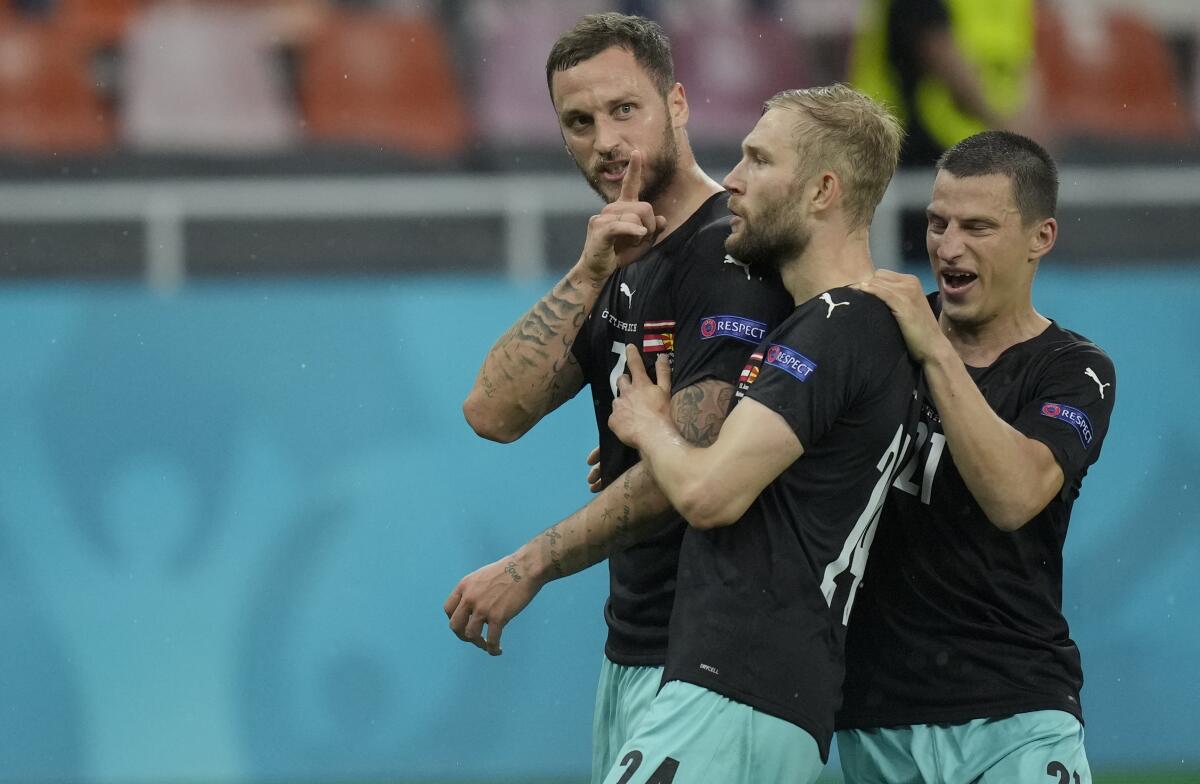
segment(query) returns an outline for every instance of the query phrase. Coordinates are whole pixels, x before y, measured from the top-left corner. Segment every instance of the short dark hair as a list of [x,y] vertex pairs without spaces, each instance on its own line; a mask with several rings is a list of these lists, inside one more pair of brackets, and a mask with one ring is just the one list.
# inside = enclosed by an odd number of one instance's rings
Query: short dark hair
[[1059,182],[1056,164],[1047,151],[1031,138],[1007,131],[990,130],[965,138],[943,153],[936,165],[937,171],[945,171],[957,177],[983,176],[997,174],[1008,176],[1012,184],[1014,198],[1025,226],[1046,218],[1055,217]]
[[547,84],[552,96],[552,78],[554,73],[564,71],[615,46],[629,51],[649,76],[661,95],[665,97],[675,82],[670,41],[662,27],[652,20],[637,16],[609,12],[584,16],[558,39],[552,48],[546,63]]

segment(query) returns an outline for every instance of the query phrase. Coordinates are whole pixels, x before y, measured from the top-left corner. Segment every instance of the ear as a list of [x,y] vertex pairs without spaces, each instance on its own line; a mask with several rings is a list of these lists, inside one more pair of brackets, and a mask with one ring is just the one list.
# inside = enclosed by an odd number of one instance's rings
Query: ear
[[668,92],[666,97],[666,101],[673,128],[683,128],[687,124],[690,112],[684,88],[681,83],[676,82]]
[[1033,227],[1029,234],[1029,248],[1028,252],[1030,261],[1037,261],[1048,253],[1054,246],[1057,236],[1057,221],[1053,218],[1046,218]]
[[831,170],[825,170],[817,173],[809,182],[808,186],[810,195],[808,201],[814,213],[826,211],[833,207],[840,199],[842,189],[839,177]]

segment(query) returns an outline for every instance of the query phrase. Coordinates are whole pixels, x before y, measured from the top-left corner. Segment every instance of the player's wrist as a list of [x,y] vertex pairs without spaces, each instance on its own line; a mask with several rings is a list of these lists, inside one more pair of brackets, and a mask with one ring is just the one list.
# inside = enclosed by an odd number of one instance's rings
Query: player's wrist
[[510,559],[516,566],[516,571],[521,578],[529,580],[535,585],[539,587],[560,576],[554,568],[552,561],[544,548],[535,546],[545,535],[541,534],[534,540],[524,545],[515,552]]
[[585,248],[585,250],[568,275],[572,283],[578,286],[583,286],[598,290],[610,275],[612,270],[611,265],[598,264],[595,259],[590,259]]
[[919,363],[927,370],[940,368],[946,369],[956,365],[963,365],[962,360],[953,346],[945,336],[938,331],[933,337],[927,349],[922,356],[918,358]]
[[668,412],[655,411],[643,417],[643,424],[637,429],[636,438],[636,443],[630,445],[639,450],[643,457],[649,459],[652,455],[661,454],[662,449],[673,443],[683,440],[678,427]]

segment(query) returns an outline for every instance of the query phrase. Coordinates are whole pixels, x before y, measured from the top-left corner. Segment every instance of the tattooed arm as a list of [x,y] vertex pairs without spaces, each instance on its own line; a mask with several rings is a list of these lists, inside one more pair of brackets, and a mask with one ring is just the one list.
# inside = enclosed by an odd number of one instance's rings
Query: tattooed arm
[[649,203],[637,201],[641,180],[641,154],[634,150],[619,198],[590,219],[582,255],[570,272],[503,335],[491,349],[463,406],[465,418],[480,437],[508,443],[522,436],[542,418],[578,392],[583,383],[583,374],[570,350],[608,275],[640,257],[652,246],[666,219],[655,215]]
[[482,437],[506,443],[516,440],[548,413],[573,396],[583,385],[583,373],[571,351],[571,347],[604,282],[605,276],[595,276],[578,265],[502,335],[487,355],[463,407],[464,414],[474,430]]
[[[443,606],[455,634],[494,655],[501,654],[500,639],[504,626],[524,608],[547,582],[582,570],[650,536],[677,515],[642,463],[636,464],[603,490],[587,505],[535,537],[517,551],[462,578]],[[701,447],[716,440],[732,395],[732,385],[709,378],[675,393],[671,401],[671,413],[682,435]]]

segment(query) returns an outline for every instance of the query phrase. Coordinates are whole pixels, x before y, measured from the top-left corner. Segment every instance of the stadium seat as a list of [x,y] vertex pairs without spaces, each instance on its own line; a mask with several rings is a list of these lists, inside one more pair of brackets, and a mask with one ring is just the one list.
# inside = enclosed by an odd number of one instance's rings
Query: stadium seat
[[55,16],[57,23],[68,28],[74,36],[96,49],[117,47],[122,39],[130,23],[141,10],[148,6],[148,0],[58,0]]
[[1140,17],[1126,12],[1106,12],[1101,25],[1102,39],[1094,46],[1081,46],[1071,34],[1061,14],[1045,3],[1039,5],[1036,49],[1042,84],[1043,114],[1049,133],[1060,139],[1087,137],[1133,140],[1187,140],[1195,135],[1195,128],[1187,112],[1187,106],[1170,53],[1158,31]]
[[0,25],[0,148],[15,152],[56,153],[79,153],[110,148],[114,140],[112,117],[96,89],[90,70],[90,50],[86,43],[59,26],[44,21],[13,18]]
[[449,157],[464,151],[469,135],[466,112],[447,42],[436,20],[418,15],[397,15],[366,11],[335,13],[300,54],[299,83],[302,110],[312,141],[377,146],[423,156]]

